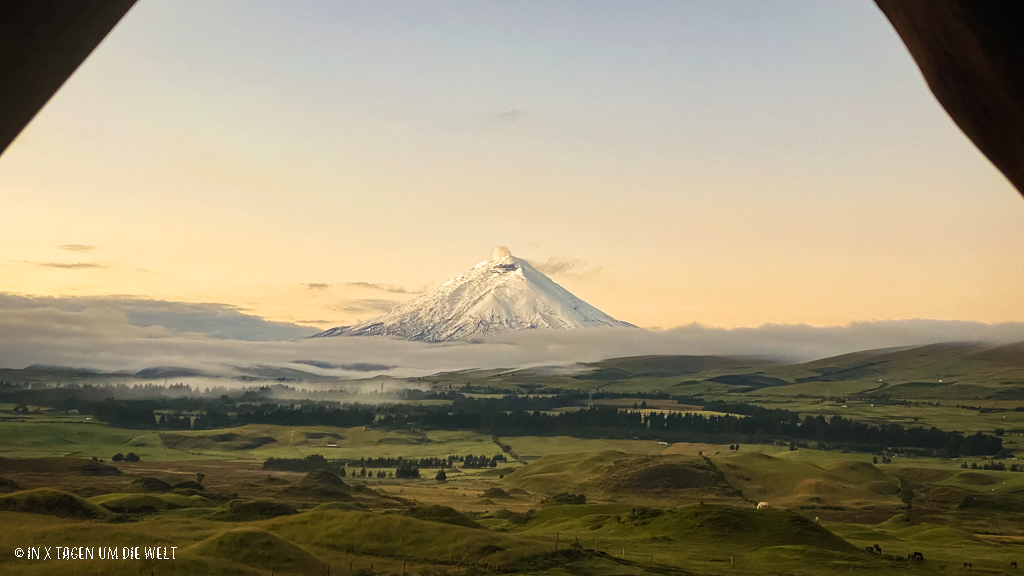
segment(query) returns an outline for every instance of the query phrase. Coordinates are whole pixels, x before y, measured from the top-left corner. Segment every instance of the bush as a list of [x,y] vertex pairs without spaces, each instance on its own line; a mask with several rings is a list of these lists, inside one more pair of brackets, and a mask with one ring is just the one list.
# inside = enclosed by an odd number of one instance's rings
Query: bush
[[564,492],[548,497],[545,502],[556,504],[586,504],[586,497],[582,494],[575,495],[567,492]]
[[447,480],[447,476],[443,469],[442,469],[437,472],[437,473],[435,477],[435,480],[440,481],[445,481]]
[[420,478],[420,469],[404,462],[395,470],[395,478],[403,478],[416,479]]
[[110,459],[115,462],[120,462],[124,460],[125,456],[121,453],[117,453]]
[[133,463],[138,462],[140,461],[140,457],[133,452],[131,452],[124,456],[124,461],[126,462]]

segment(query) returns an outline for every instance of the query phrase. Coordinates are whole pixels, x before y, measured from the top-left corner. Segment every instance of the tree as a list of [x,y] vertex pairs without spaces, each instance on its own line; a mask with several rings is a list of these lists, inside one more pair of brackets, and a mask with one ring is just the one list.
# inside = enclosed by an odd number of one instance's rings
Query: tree
[[447,476],[443,469],[442,469],[437,472],[437,473],[435,477],[435,480],[439,481],[443,481],[447,480]]
[[117,462],[123,461],[126,457],[121,453],[117,453],[112,457],[112,461]]
[[406,462],[402,462],[397,468],[395,472],[395,477],[399,478],[416,479],[420,478],[420,473],[419,468],[412,465]]
[[133,463],[138,462],[140,461],[140,457],[133,452],[129,452],[128,454],[124,456],[124,461],[126,462]]

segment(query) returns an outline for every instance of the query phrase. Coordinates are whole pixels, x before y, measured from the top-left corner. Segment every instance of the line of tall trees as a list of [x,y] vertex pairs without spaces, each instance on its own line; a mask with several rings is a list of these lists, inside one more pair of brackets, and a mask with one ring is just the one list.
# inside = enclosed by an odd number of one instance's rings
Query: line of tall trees
[[705,409],[732,412],[724,415],[711,415],[677,412],[644,412],[606,407],[598,407],[572,412],[553,413],[516,411],[511,412],[497,411],[482,403],[477,410],[450,411],[436,408],[392,414],[382,419],[379,424],[400,427],[479,430],[498,435],[563,435],[594,438],[632,438],[658,440],[720,443],[729,442],[761,443],[779,439],[813,440],[874,451],[889,448],[914,448],[947,457],[995,455],[1003,451],[1002,440],[995,436],[978,432],[972,435],[923,427],[904,428],[897,424],[876,425],[847,419],[837,415],[827,419],[822,416],[800,418],[796,412],[750,405],[719,405],[707,403]]
[[[1002,439],[982,432],[973,434],[920,427],[905,428],[897,424],[870,424],[834,416],[801,416],[794,412],[741,403],[703,402],[704,409],[726,414],[712,415],[678,412],[646,412],[602,406],[575,411],[552,413],[550,409],[577,403],[582,393],[574,392],[548,397],[520,397],[512,394],[501,398],[478,399],[461,395],[454,397],[451,405],[386,404],[377,406],[344,405],[332,402],[311,402],[295,405],[238,403],[230,397],[135,400],[82,401],[73,396],[60,402],[64,409],[74,408],[117,427],[174,430],[222,428],[248,424],[268,424],[288,426],[322,425],[340,427],[371,426],[404,429],[474,430],[500,436],[523,435],[563,435],[591,438],[634,438],[658,440],[721,443],[759,443],[780,440],[815,441],[863,450],[911,448],[949,457],[1003,454]],[[679,398],[679,402],[695,403],[696,398]],[[172,407],[187,410],[176,412]],[[165,412],[158,417],[157,409]]]

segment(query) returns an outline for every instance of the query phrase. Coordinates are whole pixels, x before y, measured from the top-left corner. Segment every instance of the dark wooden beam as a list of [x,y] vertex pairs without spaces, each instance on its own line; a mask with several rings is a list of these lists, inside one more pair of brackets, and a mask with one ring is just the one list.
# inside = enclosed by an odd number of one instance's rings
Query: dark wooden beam
[[0,155],[135,3],[137,0],[0,0]]
[[1019,191],[1024,195],[1024,0],[875,0],[876,4],[890,21],[920,69],[930,89],[958,126]]

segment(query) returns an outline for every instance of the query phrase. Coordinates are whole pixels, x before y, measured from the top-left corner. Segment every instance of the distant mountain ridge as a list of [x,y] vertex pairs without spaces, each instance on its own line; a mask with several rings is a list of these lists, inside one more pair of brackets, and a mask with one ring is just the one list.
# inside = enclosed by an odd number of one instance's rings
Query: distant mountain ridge
[[491,260],[479,263],[468,271],[384,314],[353,326],[338,327],[316,334],[312,338],[344,336],[389,336],[402,339],[435,342],[462,340],[471,337],[527,329],[570,329],[600,327],[611,328],[637,328],[631,324],[617,320],[580,299],[537,270],[526,261],[513,256],[506,247],[497,247],[492,254]]

